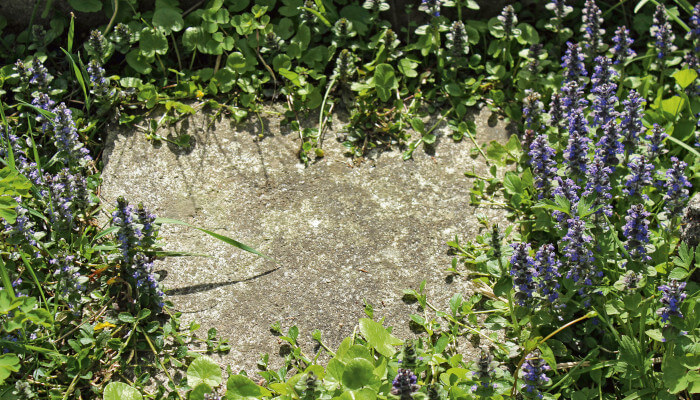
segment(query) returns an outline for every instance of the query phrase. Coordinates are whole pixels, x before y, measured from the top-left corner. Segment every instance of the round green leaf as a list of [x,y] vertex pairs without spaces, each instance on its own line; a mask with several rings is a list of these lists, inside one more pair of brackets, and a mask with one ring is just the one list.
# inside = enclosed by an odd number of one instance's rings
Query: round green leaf
[[522,32],[520,37],[525,43],[523,44],[531,44],[529,45],[535,44],[539,42],[539,35],[536,29],[532,25],[525,23],[521,23],[516,27]]
[[205,356],[201,356],[192,361],[187,370],[187,375],[188,385],[195,387],[201,383],[214,387],[218,386],[222,381],[222,375],[220,367],[211,359]]
[[168,47],[168,43],[166,37],[159,29],[153,29],[145,28],[141,33],[139,44],[140,49],[142,54],[147,57],[152,57],[156,54],[162,55],[167,53]]
[[69,5],[76,11],[89,13],[90,12],[96,12],[102,10],[102,2],[99,0],[68,0]]
[[126,56],[126,60],[128,65],[138,72],[142,74],[149,74],[151,71],[151,67],[148,58],[143,56],[138,50],[131,50]]
[[4,383],[5,379],[11,375],[11,372],[15,372],[19,370],[19,358],[14,354],[4,354],[0,356],[0,384]]
[[201,383],[195,387],[189,394],[189,400],[204,400],[204,395],[212,393],[213,389],[208,385],[203,383]]
[[687,69],[681,70],[676,72],[672,75],[678,85],[683,89],[687,87],[695,81],[698,75],[698,73],[693,69]]
[[190,50],[194,50],[198,46],[202,46],[207,42],[200,27],[189,27],[184,31],[182,39],[183,45]]
[[370,362],[363,358],[356,358],[352,360],[345,366],[342,377],[342,383],[347,389],[355,390],[367,385],[373,378],[374,367]]
[[110,382],[106,387],[103,394],[103,400],[142,400],[143,398],[141,394],[134,388],[124,383],[120,382]]
[[184,22],[181,13],[177,9],[169,7],[160,7],[154,12],[153,17],[153,24],[160,27],[164,30],[166,34],[170,34],[172,31],[177,32],[181,30],[184,26]]
[[232,375],[227,382],[227,398],[233,399],[244,398],[258,398],[271,395],[271,392],[264,388],[259,386],[247,377],[242,375]]

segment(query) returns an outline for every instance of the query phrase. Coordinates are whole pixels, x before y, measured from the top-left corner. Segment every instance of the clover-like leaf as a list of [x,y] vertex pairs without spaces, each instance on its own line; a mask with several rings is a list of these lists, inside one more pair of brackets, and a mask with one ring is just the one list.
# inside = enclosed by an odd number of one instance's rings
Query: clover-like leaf
[[211,358],[204,356],[200,356],[193,360],[187,368],[187,376],[188,386],[195,387],[201,383],[214,387],[218,386],[222,381],[222,376],[221,369]]
[[125,383],[121,382],[110,382],[106,387],[103,394],[103,400],[142,400],[143,398],[141,394],[134,388]]
[[179,32],[184,26],[184,21],[181,13],[178,9],[171,7],[160,7],[153,13],[153,24],[162,28],[165,34],[169,34],[172,32]]

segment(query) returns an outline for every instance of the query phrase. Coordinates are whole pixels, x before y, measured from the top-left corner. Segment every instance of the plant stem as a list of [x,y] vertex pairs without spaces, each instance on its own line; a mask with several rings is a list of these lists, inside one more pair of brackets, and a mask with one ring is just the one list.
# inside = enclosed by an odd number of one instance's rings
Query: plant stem
[[119,0],[113,0],[114,7],[114,11],[110,20],[107,26],[103,32],[103,35],[107,35],[113,26],[119,9]]

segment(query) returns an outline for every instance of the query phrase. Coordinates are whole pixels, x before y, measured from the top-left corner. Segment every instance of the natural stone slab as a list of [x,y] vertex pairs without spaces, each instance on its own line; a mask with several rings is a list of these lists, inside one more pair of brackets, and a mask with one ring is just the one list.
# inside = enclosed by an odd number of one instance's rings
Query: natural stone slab
[[[271,107],[261,114],[263,125],[254,117],[238,125],[226,119],[212,122],[212,111],[199,110],[197,114],[158,134],[186,132],[196,140],[194,148],[184,153],[166,145],[156,146],[133,128],[111,127],[103,157],[104,162],[102,194],[106,206],[114,204],[117,196],[124,196],[132,203],[142,202],[160,217],[175,218],[228,236],[252,246],[279,261],[281,266],[241,251],[185,226],[164,225],[160,235],[167,250],[210,254],[211,258],[197,257],[168,258],[156,262],[156,269],[167,272],[162,282],[177,310],[182,311],[185,322],[196,319],[206,329],[215,326],[234,348],[221,362],[252,373],[261,353],[278,353],[280,344],[268,329],[273,322],[280,321],[284,330],[297,324],[304,350],[312,354],[311,331],[321,329],[325,341],[332,349],[351,333],[358,319],[364,316],[363,299],[375,306],[375,318],[384,318],[400,339],[413,336],[409,329],[409,314],[416,312],[416,305],[402,303],[402,289],[416,289],[425,278],[431,303],[447,309],[447,300],[455,293],[472,294],[469,283],[464,279],[445,280],[451,259],[446,242],[458,235],[463,239],[473,238],[478,232],[477,211],[497,222],[503,211],[469,206],[470,181],[463,173],[470,170],[485,176],[487,167],[474,153],[469,138],[457,143],[445,135],[444,123],[436,130],[440,138],[432,156],[419,147],[412,160],[402,161],[400,151],[375,152],[359,163],[343,156],[344,148],[334,138],[344,124],[337,114],[324,138],[326,157],[307,167],[298,161],[299,135],[280,125],[279,108]],[[503,123],[486,109],[476,116],[478,142],[508,139]]]

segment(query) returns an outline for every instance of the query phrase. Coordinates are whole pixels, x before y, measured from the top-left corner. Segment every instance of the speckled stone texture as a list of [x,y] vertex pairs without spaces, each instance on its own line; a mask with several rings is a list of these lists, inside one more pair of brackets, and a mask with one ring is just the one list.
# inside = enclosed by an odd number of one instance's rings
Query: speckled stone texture
[[[203,253],[210,257],[173,257],[155,262],[168,296],[185,321],[197,320],[206,329],[215,326],[223,337],[229,339],[234,349],[219,362],[254,373],[260,353],[271,353],[271,364],[278,364],[279,341],[268,331],[271,324],[279,320],[285,332],[292,325],[299,326],[302,349],[313,355],[312,331],[319,328],[328,347],[334,348],[352,332],[359,318],[364,317],[364,301],[373,304],[376,318],[384,318],[400,339],[415,336],[409,329],[409,314],[417,312],[416,305],[402,302],[402,289],[417,289],[422,280],[426,280],[430,303],[447,310],[449,298],[456,293],[473,294],[470,283],[464,278],[446,279],[451,260],[446,242],[459,235],[461,241],[471,239],[479,232],[478,212],[503,225],[503,210],[471,207],[468,202],[472,181],[463,174],[469,170],[485,176],[488,168],[468,138],[456,143],[448,135],[443,121],[435,131],[440,138],[432,154],[417,148],[413,160],[402,161],[399,150],[374,152],[358,163],[346,157],[336,135],[346,123],[337,113],[324,137],[326,157],[306,167],[298,161],[299,136],[280,124],[281,107],[265,107],[260,120],[255,116],[238,125],[227,119],[212,120],[213,112],[201,108],[197,114],[158,132],[162,136],[181,133],[192,135],[196,145],[185,153],[163,143],[159,146],[147,141],[143,133],[133,128],[108,127],[101,194],[107,212],[121,195],[133,203],[142,202],[159,216],[174,218],[223,234],[252,246],[279,261],[279,265],[244,252],[193,229],[178,225],[165,225],[160,232],[165,250]],[[508,139],[504,124],[485,109],[475,115],[478,142]],[[301,123],[313,124],[317,119],[312,114]]]
[[682,234],[681,239],[688,244],[689,247],[692,248],[700,244],[700,193],[696,193],[689,202],[685,210],[682,225]]

